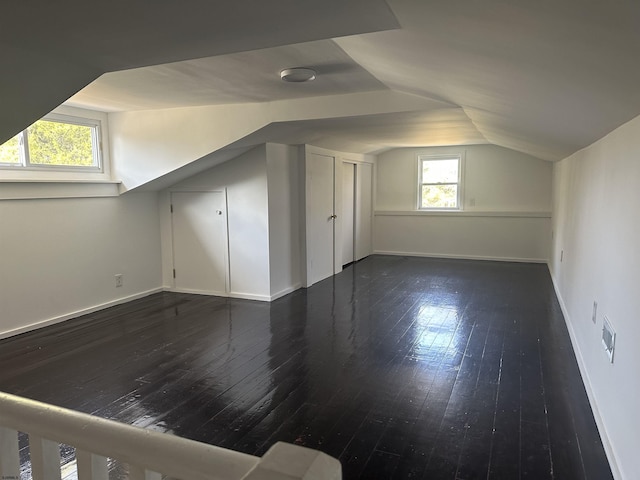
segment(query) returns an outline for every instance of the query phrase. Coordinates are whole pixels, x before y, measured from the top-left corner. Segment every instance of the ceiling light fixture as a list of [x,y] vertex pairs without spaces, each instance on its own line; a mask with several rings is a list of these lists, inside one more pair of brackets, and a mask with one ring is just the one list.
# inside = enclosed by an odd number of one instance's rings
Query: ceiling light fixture
[[290,68],[284,69],[280,72],[280,77],[283,81],[300,83],[314,80],[316,77],[316,71],[308,68],[303,68],[298,67],[294,68]]

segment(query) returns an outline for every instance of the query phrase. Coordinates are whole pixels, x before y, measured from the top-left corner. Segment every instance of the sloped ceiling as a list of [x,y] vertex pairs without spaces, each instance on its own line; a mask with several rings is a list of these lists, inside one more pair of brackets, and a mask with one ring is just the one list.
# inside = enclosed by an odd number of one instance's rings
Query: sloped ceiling
[[397,1],[389,2],[403,29],[339,39],[337,43],[357,62],[392,89],[443,99],[462,108],[480,132],[489,142],[521,151],[549,160],[561,159],[594,141],[640,113],[640,2],[581,2],[433,1]]
[[[439,106],[419,112],[391,112],[348,119],[338,115],[312,121],[283,121],[255,132],[253,140],[314,143],[348,151],[373,152],[400,146],[493,143],[549,160],[559,160],[584,147],[640,113],[640,2],[586,2],[579,0],[525,2],[458,0],[377,0],[302,2],[295,0],[268,2],[256,0],[149,2],[134,0],[95,3],[73,0],[65,3],[27,0],[12,5],[13,14],[0,16],[0,56],[15,65],[15,79],[0,79],[0,100],[11,108],[0,111],[0,135],[9,136],[33,120],[49,110],[101,74],[107,72],[69,100],[70,104],[112,111],[278,101],[361,92],[392,90],[431,99]],[[293,66],[313,67],[319,72],[317,81],[300,85],[283,84],[277,76],[280,69]],[[51,96],[33,102],[24,96],[38,88],[31,66],[39,60],[47,61],[40,86],[53,84]],[[19,80],[23,78],[32,82],[26,92]],[[20,52],[34,59],[23,61]]]
[[2,3],[0,18],[0,107],[0,142],[9,138],[65,101],[103,73],[178,61],[299,43],[398,27],[397,21],[384,0],[325,0],[318,2],[291,0],[264,1],[260,0],[156,0],[113,0],[102,2],[79,0],[52,1],[46,0],[23,0]]

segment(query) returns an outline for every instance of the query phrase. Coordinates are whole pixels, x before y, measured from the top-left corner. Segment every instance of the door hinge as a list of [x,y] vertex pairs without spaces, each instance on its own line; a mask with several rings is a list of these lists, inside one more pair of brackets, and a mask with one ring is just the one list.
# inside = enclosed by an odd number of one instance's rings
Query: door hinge
[[175,280],[176,276],[176,271],[177,270],[173,269],[173,277]]
[[170,206],[170,212],[173,213],[174,211],[172,203]]

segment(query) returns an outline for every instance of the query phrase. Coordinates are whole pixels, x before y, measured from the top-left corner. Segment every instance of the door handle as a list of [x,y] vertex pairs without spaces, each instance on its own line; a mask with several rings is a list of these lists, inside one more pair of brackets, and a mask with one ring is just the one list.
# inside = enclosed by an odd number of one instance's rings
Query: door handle
[[338,215],[334,214],[330,216],[329,219],[335,219],[338,217],[336,216]]

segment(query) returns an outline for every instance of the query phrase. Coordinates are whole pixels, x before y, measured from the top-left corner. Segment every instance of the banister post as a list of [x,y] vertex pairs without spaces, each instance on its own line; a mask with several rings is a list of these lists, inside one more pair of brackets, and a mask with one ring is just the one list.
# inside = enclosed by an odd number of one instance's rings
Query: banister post
[[341,463],[336,459],[319,451],[295,445],[279,442],[271,447],[258,463],[242,480],[267,480],[280,478],[290,480],[342,480]]

